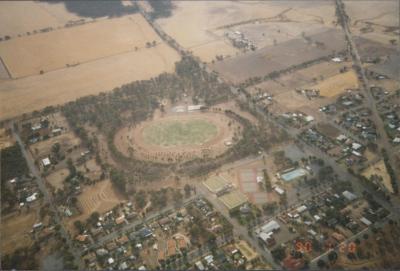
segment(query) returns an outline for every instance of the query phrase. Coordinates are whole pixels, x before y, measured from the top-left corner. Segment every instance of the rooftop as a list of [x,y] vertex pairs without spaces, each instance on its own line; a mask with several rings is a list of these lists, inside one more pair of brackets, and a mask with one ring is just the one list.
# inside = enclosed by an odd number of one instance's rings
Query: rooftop
[[247,197],[241,192],[237,190],[235,190],[231,192],[220,197],[219,198],[220,201],[230,210],[232,210],[237,208],[244,204],[248,201]]

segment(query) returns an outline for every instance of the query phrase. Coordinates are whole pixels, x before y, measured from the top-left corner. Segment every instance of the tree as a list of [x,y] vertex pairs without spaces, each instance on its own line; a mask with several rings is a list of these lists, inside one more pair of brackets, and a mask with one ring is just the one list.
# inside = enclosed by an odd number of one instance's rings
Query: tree
[[76,220],[75,222],[74,220],[74,225],[79,232],[80,233],[82,233],[85,229],[84,225],[83,224],[80,220]]
[[279,261],[279,262],[283,260],[286,255],[286,252],[284,247],[279,247],[271,251],[271,253],[275,260]]
[[140,191],[136,194],[135,201],[138,208],[141,209],[145,207],[147,201],[147,197],[145,191],[142,190]]
[[191,194],[191,189],[190,185],[186,184],[185,183],[184,189],[186,198],[187,197],[188,198]]
[[317,262],[317,266],[322,269],[323,268],[327,267],[326,266],[325,260],[324,262],[322,259],[319,259]]
[[330,262],[335,262],[337,260],[338,256],[336,252],[335,251],[331,251],[328,255],[328,258]]

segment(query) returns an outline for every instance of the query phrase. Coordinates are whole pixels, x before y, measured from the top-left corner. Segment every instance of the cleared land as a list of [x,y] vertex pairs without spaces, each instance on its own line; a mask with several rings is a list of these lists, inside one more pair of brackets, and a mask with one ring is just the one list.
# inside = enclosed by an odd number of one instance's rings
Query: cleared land
[[175,61],[179,61],[179,56],[175,51],[165,44],[161,43],[155,47],[151,48],[105,58],[99,60],[86,63],[75,67],[58,70],[40,75],[23,78],[16,80],[11,80],[0,83],[0,119],[4,119],[12,117],[35,110],[38,110],[50,105],[62,104],[87,95],[94,95],[111,90],[122,85],[137,80],[142,80],[149,79],[163,72],[173,72]]
[[240,51],[233,47],[224,35],[225,30],[239,30],[256,43],[259,48],[273,44],[275,40],[279,43],[300,35],[304,30],[307,34],[322,26],[332,26],[335,16],[334,6],[331,2],[321,1],[292,1],[288,2],[284,1],[197,1],[193,2],[177,1],[173,3],[176,7],[171,17],[156,20],[166,32],[185,48],[190,50],[203,61],[209,62],[215,59],[216,55],[234,56]]
[[141,15],[132,15],[120,18],[110,19],[106,19],[78,26],[60,29],[60,30],[17,38],[6,41],[0,43],[0,54],[12,77],[15,78],[38,74],[42,71],[46,72],[57,69],[80,64],[100,58],[133,51],[145,47],[147,42],[151,42],[155,41],[159,43],[160,39],[154,32]]
[[[259,76],[263,76],[275,71],[283,70],[295,65],[297,65],[329,55],[336,51],[337,52],[342,51],[345,47],[344,37],[340,30],[332,29],[326,29],[323,32],[310,36],[312,42],[308,43],[303,39],[293,39],[282,43],[278,46],[268,46],[250,53],[215,63],[211,67],[218,72],[225,78],[234,83],[239,83],[249,78]],[[316,42],[320,43],[320,47],[316,45]]]
[[68,11],[63,3],[54,3],[50,4],[45,2],[31,1],[0,1],[0,37],[8,35],[14,37],[20,34],[26,34],[26,32],[33,32],[34,30],[38,30],[49,27],[63,27],[68,21],[81,19],[81,17]]
[[36,213],[33,209],[28,213],[23,213],[19,214],[15,213],[1,218],[1,250],[2,254],[10,253],[16,249],[22,247],[29,246],[32,242],[30,236],[30,232],[34,223],[39,222],[36,219]]
[[90,216],[90,214],[96,211],[100,213],[103,213],[111,209],[115,206],[121,202],[125,200],[125,197],[116,191],[109,180],[98,182],[98,183],[92,186],[85,187],[83,192],[78,196],[78,205],[82,213],[77,219],[83,220]]
[[393,188],[391,184],[390,177],[387,171],[385,164],[383,160],[380,161],[376,163],[377,164],[372,165],[362,172],[362,175],[368,178],[369,178],[374,175],[382,177],[381,182],[387,190],[393,193]]
[[57,190],[58,189],[62,190],[64,187],[64,182],[65,178],[69,175],[69,170],[64,168],[53,172],[46,177],[47,182]]
[[353,71],[349,71],[344,73],[335,75],[326,79],[315,85],[308,87],[312,89],[316,89],[320,90],[320,95],[324,97],[333,97],[338,95],[345,91],[347,89],[351,89],[358,88],[358,80],[356,75]]

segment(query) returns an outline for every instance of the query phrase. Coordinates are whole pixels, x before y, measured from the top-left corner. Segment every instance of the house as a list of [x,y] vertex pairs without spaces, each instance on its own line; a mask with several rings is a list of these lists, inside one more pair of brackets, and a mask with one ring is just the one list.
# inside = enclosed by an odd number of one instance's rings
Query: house
[[85,235],[79,234],[81,235],[78,235],[75,239],[80,242],[83,242],[81,243],[88,241],[88,235],[84,234]]
[[51,165],[51,162],[49,158],[47,157],[43,159],[42,158],[42,163],[43,167],[47,167]]
[[346,190],[347,191],[342,192],[342,194],[348,201],[352,201],[358,198],[357,197],[355,194],[354,194]]
[[272,220],[270,221],[263,226],[261,227],[261,231],[266,233],[278,231],[280,229],[280,225],[274,220]]
[[269,247],[275,245],[276,242],[274,238],[273,237],[273,232],[265,233],[266,232],[261,232],[258,237]]
[[153,232],[150,229],[146,228],[142,228],[138,233],[141,238],[147,238],[151,236],[152,236]]
[[117,238],[117,243],[121,245],[122,245],[128,242],[129,240],[127,236],[125,235],[123,236],[118,239]]
[[91,233],[94,237],[95,236],[99,235],[102,231],[103,230],[102,227],[96,227],[98,228],[93,228],[91,229]]
[[178,241],[178,246],[179,250],[183,251],[184,250],[188,248],[188,244],[184,238],[179,238]]
[[164,227],[170,223],[171,221],[169,217],[165,217],[165,218],[160,219],[158,222],[161,227]]
[[35,201],[37,199],[38,193],[36,192],[34,193],[30,196],[29,195],[26,199],[26,202],[29,202],[27,203]]
[[118,225],[122,224],[125,220],[125,215],[121,215],[121,216],[115,219],[115,223]]
[[278,186],[277,185],[274,189],[279,195],[283,195],[285,192],[283,189]]
[[176,250],[176,243],[174,239],[169,239],[167,242],[167,257],[171,257],[175,256],[177,251]]
[[360,220],[361,222],[367,226],[369,226],[373,223],[371,221],[364,217],[363,216]]
[[303,258],[296,258],[289,254],[289,255],[286,256],[282,262],[284,269],[289,270],[298,270],[303,268],[305,263]]
[[111,251],[117,248],[117,247],[116,243],[112,241],[112,242],[107,243],[106,246],[107,250]]
[[296,209],[296,211],[299,213],[301,213],[307,210],[307,207],[304,205],[301,206]]
[[341,242],[345,240],[345,238],[342,234],[335,232],[333,233],[331,234],[333,235],[331,235],[333,239],[334,239],[338,242],[340,243]]
[[205,270],[205,268],[201,261],[197,261],[195,264],[196,268],[201,271]]

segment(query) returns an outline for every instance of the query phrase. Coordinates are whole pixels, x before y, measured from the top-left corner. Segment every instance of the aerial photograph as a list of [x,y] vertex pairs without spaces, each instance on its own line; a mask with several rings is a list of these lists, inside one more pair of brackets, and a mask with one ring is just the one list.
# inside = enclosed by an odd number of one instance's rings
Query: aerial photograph
[[73,0],[42,0],[38,1],[0,1],[0,270],[400,270],[400,0]]

